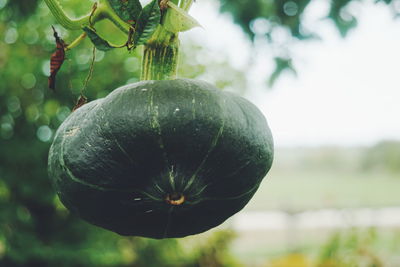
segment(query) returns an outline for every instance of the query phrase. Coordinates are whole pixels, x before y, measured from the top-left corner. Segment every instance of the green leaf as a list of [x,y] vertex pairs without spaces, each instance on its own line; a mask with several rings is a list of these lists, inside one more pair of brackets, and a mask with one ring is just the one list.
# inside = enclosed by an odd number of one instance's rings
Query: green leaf
[[180,8],[171,2],[168,2],[168,6],[170,7],[167,12],[165,18],[163,25],[169,31],[173,33],[176,33],[186,31],[192,29],[192,28],[200,26],[200,24],[191,16],[184,10]]
[[141,4],[139,0],[109,0],[110,5],[119,17],[126,22],[127,22],[131,24],[138,19],[139,15],[142,10],[142,8]]
[[95,31],[95,30],[86,26],[87,27],[83,27],[83,29],[86,33],[87,35],[98,50],[107,51],[114,48],[119,48],[116,46],[111,44],[107,41],[100,37]]
[[144,7],[138,18],[136,26],[135,33],[133,38],[134,40],[134,44],[137,45],[145,44],[154,32],[160,22],[161,16],[161,12],[157,0],[152,0],[148,5]]

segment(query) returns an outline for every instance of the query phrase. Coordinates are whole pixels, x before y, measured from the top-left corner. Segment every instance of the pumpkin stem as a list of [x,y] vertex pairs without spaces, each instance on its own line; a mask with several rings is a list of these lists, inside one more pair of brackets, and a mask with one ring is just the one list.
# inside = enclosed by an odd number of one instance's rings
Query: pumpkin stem
[[[172,80],[177,78],[177,73],[179,49],[179,43],[178,32],[172,32],[170,28],[163,23],[166,21],[162,21],[155,31],[152,36],[144,46],[142,61],[141,80]],[[169,1],[175,4],[179,3],[179,7],[186,12],[189,10],[194,0],[183,0],[179,1],[175,0],[162,0],[160,3],[160,7],[166,12],[163,17],[165,18],[170,10],[167,6]]]
[[167,31],[160,25],[156,31],[153,37],[144,47],[142,62],[141,80],[171,80],[176,79],[177,75],[179,45],[178,35]]
[[167,203],[173,205],[180,205],[184,203],[186,199],[184,195],[180,193],[175,193],[177,192],[170,194],[167,195],[165,200],[166,200]]

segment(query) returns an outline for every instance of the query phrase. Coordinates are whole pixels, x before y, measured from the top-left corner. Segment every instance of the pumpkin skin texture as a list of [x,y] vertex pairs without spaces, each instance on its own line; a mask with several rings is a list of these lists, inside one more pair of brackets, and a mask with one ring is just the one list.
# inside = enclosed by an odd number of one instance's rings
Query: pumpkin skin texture
[[273,158],[273,139],[265,118],[253,104],[243,98],[228,92],[223,92],[208,83],[186,79],[164,81],[145,81],[118,88],[107,96],[84,105],[72,113],[59,128],[49,152],[49,175],[61,200],[69,210],[91,223],[121,234],[158,238],[182,237],[203,232],[220,224],[243,208],[253,196],[271,166]]

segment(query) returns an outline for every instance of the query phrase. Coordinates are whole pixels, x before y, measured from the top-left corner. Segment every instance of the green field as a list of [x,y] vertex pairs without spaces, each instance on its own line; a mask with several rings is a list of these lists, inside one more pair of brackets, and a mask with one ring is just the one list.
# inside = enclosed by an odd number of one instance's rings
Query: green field
[[360,148],[316,148],[314,149],[277,149],[274,163],[272,168],[262,183],[259,189],[245,210],[257,210],[276,209],[295,212],[308,209],[329,208],[348,208],[369,207],[400,206],[400,172],[394,172],[378,166],[364,166],[368,160],[366,156],[369,150]]
[[[242,262],[244,266],[276,266],[270,263],[280,259],[285,259],[294,254],[301,255],[303,259],[307,259],[310,263],[306,267],[314,267],[325,256],[330,256],[337,259],[351,259],[359,264],[352,264],[331,265],[337,267],[373,266],[375,265],[358,265],[363,262],[371,262],[371,257],[378,259],[383,264],[375,266],[395,267],[400,266],[400,229],[385,229],[365,228],[363,229],[354,229],[330,230],[318,229],[294,232],[280,232],[264,231],[238,233],[231,247],[232,253]],[[280,267],[304,267],[301,264],[289,265],[287,264]],[[369,255],[363,254],[363,251],[368,251]],[[337,236],[339,240],[334,240]]]
[[308,209],[327,208],[348,208],[369,207],[400,206],[400,177],[396,178],[394,174],[356,173],[358,172],[346,173],[340,173],[317,171],[314,170],[301,172],[289,170],[285,171],[276,171],[272,170],[262,184],[254,197],[245,210],[258,210],[275,209],[291,211],[299,211]]
[[[366,166],[365,162],[369,162],[368,151],[362,148],[310,148],[308,149],[278,149],[273,167],[248,205],[242,212],[253,211],[268,211],[275,210],[290,213],[321,209],[366,208],[378,208],[400,206],[400,173],[381,168],[382,164]],[[261,230],[237,232],[237,237],[233,243],[231,248],[234,254],[247,266],[279,266],[290,267],[313,266],[327,257],[349,260],[332,266],[357,266],[362,262],[372,262],[378,266],[400,266],[400,227],[394,228],[301,229],[289,225],[282,230]],[[336,240],[335,236],[340,236],[340,241]],[[352,265],[352,260],[357,265]]]

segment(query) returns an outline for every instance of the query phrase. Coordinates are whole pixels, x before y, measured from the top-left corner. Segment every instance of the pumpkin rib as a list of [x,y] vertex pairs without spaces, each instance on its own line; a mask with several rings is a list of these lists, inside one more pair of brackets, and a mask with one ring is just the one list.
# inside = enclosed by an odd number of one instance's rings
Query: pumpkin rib
[[201,195],[202,191],[203,193],[204,191],[208,186],[212,185],[212,183],[208,183],[210,184],[207,184],[203,187],[196,193],[191,195],[192,199],[194,197],[198,197],[196,196]]
[[[106,132],[112,136],[112,138],[117,146],[124,155],[126,155],[130,162],[133,163],[135,162],[129,154],[120,144],[118,140],[115,136],[113,132],[110,128],[107,129],[110,129]],[[103,114],[105,114],[105,112],[103,108],[102,107],[99,109],[103,111]],[[107,122],[106,125],[110,126],[109,122]]]
[[162,201],[162,199],[160,198],[158,198],[146,192],[141,190],[139,190],[135,191],[146,196],[153,200],[158,201]]
[[174,191],[176,190],[174,177],[173,172],[173,166],[172,164],[170,169],[169,166],[170,165],[167,165],[169,169],[168,174],[169,181],[171,186]]
[[196,97],[195,90],[192,90],[193,85],[190,83],[186,81],[185,80],[186,85],[189,89],[190,91],[191,89],[192,97],[191,103],[192,105],[192,119],[195,120],[196,118]]
[[225,197],[221,198],[211,197],[205,197],[196,201],[186,201],[190,204],[194,204],[193,205],[200,203],[204,201],[212,201],[229,200],[234,200],[239,199],[245,196],[255,192],[258,189],[259,185],[258,183],[257,185],[253,187],[249,190],[244,193],[241,194],[233,197]]
[[[101,130],[106,131],[107,134],[111,136],[115,144],[118,148],[128,159],[132,164],[136,164],[136,162],[128,152],[123,147],[118,140],[115,135],[112,128],[111,129],[110,124],[108,120],[105,125],[103,126],[108,127]],[[105,116],[107,114],[102,106],[98,108],[103,112],[103,116]]]
[[120,144],[116,138],[114,137],[115,144],[116,144],[119,149],[120,149],[122,153],[126,155],[130,162],[133,163],[135,162],[127,152]]
[[219,139],[223,132],[225,124],[225,122],[226,121],[222,120],[222,123],[217,133],[214,137],[207,152],[202,161],[193,174],[186,185],[183,190],[185,191],[186,190],[192,185],[198,173],[202,168],[206,162],[209,156],[217,145]]
[[248,126],[250,125],[248,116],[246,116],[246,113],[243,107],[239,101],[237,101],[239,100],[235,98],[231,98],[234,103],[235,101],[237,108],[238,106],[242,114],[242,118],[243,116],[246,120],[246,128],[250,127]]
[[172,212],[174,208],[174,206],[171,206],[169,210],[168,211],[167,220],[165,226],[165,227],[162,238],[166,238],[168,233],[168,231],[170,227],[172,219]]
[[160,193],[167,194],[167,192],[163,190],[155,180],[153,180],[153,182],[155,186],[160,192]]
[[[196,197],[206,190],[209,186],[212,186],[216,184],[217,183],[221,182],[226,179],[236,175],[238,173],[246,167],[252,162],[250,160],[237,169],[232,173],[226,176],[225,176],[221,179],[217,181],[211,182],[207,184],[202,188],[195,194],[191,195],[191,197]],[[200,200],[201,201],[193,202],[189,202],[192,203],[198,203],[202,201]],[[249,191],[253,190],[253,188],[249,190]],[[234,200],[237,197],[233,197]],[[259,186],[258,184],[257,188]]]
[[225,178],[229,178],[236,175],[245,168],[253,161],[249,160],[247,161],[232,173],[231,173],[228,175],[223,177],[222,180],[227,179]]
[[85,182],[82,180],[76,177],[68,167],[64,165],[63,168],[67,173],[69,178],[73,181],[80,184],[90,187],[90,188],[100,190],[106,192],[130,192],[134,193],[135,192],[146,196],[150,199],[154,201],[158,201],[160,202],[164,200],[162,199],[154,196],[144,191],[140,190],[134,189],[134,191],[131,189],[124,189],[126,190],[110,188],[103,187],[89,183]]
[[[120,189],[110,188],[104,187],[86,182],[74,175],[73,173],[65,163],[61,163],[64,162],[62,153],[61,152],[59,157],[60,161],[60,164],[61,168],[67,172],[68,176],[71,180],[75,182],[89,187],[95,189],[108,192],[131,192],[133,191],[142,194],[155,201],[162,201],[162,199],[154,196],[144,191],[140,190],[127,188],[128,189]],[[160,187],[159,188],[162,190]]]
[[[85,185],[94,189],[97,189],[102,191],[106,191],[108,190],[100,186],[91,184],[86,182],[79,178],[74,175],[73,173],[66,164],[64,158],[64,146],[66,138],[67,131],[64,130],[64,131],[61,137],[62,139],[60,143],[59,163],[62,169],[66,171],[68,175],[68,176],[72,181]],[[75,125],[72,128],[76,129],[75,128],[79,129],[79,127]]]
[[[62,169],[63,169],[67,172],[68,176],[72,181],[85,185],[94,189],[100,190],[103,191],[108,191],[109,189],[104,188],[100,186],[89,183],[86,182],[74,175],[72,171],[70,169],[66,164],[64,158],[64,146],[66,138],[67,131],[65,129],[63,133],[61,136],[62,139],[60,143],[59,162],[60,165]],[[79,129],[79,127],[75,125],[73,125],[72,129]]]
[[151,128],[155,130],[158,136],[157,142],[159,143],[160,148],[162,151],[164,161],[166,166],[167,166],[169,175],[168,174],[169,182],[173,190],[175,190],[175,184],[173,176],[170,175],[172,166],[171,168],[169,164],[168,156],[165,150],[165,145],[163,141],[162,134],[162,130],[160,124],[158,120],[159,113],[158,112],[158,106],[154,106],[154,90],[150,90],[151,93],[149,95],[150,101],[149,110],[149,114],[151,118],[150,122],[151,124]]
[[75,176],[69,168],[65,165],[60,164],[62,169],[66,171],[68,175],[68,176],[71,180],[80,184],[85,185],[89,187],[97,190],[106,191],[112,191],[112,190],[96,185],[89,183],[86,182],[79,178]]
[[252,193],[258,189],[259,185],[258,183],[257,185],[253,187],[249,190],[239,195],[232,197],[216,198],[205,198],[202,200],[231,200],[238,199],[251,193]]
[[196,102],[194,93],[192,91],[193,96],[192,103],[192,119],[195,120],[196,118],[196,110],[195,106]]

